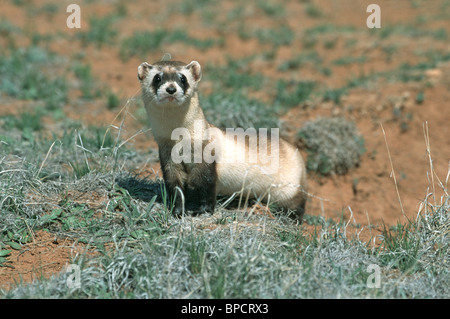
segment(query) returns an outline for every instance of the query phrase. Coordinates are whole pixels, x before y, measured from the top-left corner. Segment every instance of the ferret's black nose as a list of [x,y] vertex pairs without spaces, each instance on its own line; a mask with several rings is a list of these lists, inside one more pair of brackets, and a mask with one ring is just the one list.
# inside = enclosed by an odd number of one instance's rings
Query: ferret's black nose
[[174,87],[167,87],[166,90],[169,94],[174,94],[176,92],[176,88]]

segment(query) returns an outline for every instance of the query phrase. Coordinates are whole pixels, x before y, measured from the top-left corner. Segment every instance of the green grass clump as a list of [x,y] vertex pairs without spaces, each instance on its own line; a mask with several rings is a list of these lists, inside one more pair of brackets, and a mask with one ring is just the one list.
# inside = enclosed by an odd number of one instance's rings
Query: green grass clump
[[284,108],[291,108],[299,105],[308,100],[312,92],[316,85],[316,83],[312,81],[292,81],[278,80],[276,85],[277,93],[275,99],[277,104]]
[[242,59],[234,59],[228,58],[226,65],[217,66],[209,64],[205,68],[205,80],[210,81],[213,85],[215,90],[221,92],[225,90],[231,94],[237,91],[239,92],[243,91],[247,92],[250,90],[260,90],[265,80],[264,76],[260,73],[251,71],[249,66],[254,57],[250,56]]
[[[40,132],[43,127],[42,122],[42,111],[35,111],[33,112],[24,112],[16,116],[14,115],[10,115],[0,116],[0,123],[4,128],[9,130],[16,131],[15,139],[20,138],[21,140],[30,142],[34,144],[34,139],[33,132]],[[9,138],[5,136],[5,145],[2,147],[9,148],[14,147],[16,144]],[[2,137],[0,133],[0,140]]]
[[332,63],[336,65],[348,65],[354,63],[358,63],[362,64],[362,63],[366,62],[367,59],[366,56],[352,57],[354,56],[347,56],[334,60]]
[[8,129],[12,129],[16,128],[22,131],[29,130],[33,131],[37,131],[41,130],[43,126],[41,121],[43,115],[38,112],[24,112],[17,116],[12,115],[0,116],[0,119],[2,119],[2,125]]
[[339,105],[341,100],[342,95],[345,95],[347,90],[346,90],[345,86],[344,88],[331,89],[327,89],[324,93],[323,96],[323,100],[326,101],[331,101],[335,103],[337,105]]
[[2,19],[0,22],[0,36],[1,36],[5,39],[11,40],[10,41],[10,42],[13,41],[13,37],[21,30],[18,27],[13,24],[8,20],[6,18],[2,17]]
[[364,140],[357,130],[355,124],[342,118],[321,118],[316,120],[305,123],[298,133],[299,138],[306,148],[308,155],[306,166],[308,170],[316,172],[322,175],[335,174],[345,174],[350,169],[359,165],[360,157],[365,151],[364,144]]
[[436,274],[448,272],[448,258],[450,254],[450,243],[448,231],[450,224],[450,197],[443,195],[441,203],[431,203],[432,199],[427,199],[422,202],[422,206],[427,213],[418,215],[415,220],[409,220],[404,224],[398,224],[389,228],[385,227],[383,233],[383,246],[384,250],[380,252],[380,260],[382,265],[395,269],[398,269],[405,273],[413,273],[422,271],[426,271]]
[[253,28],[253,26],[248,26],[244,23],[241,23],[237,31],[239,35],[242,40],[257,39],[260,44],[269,44],[273,48],[277,48],[281,46],[286,46],[292,44],[295,38],[295,33],[287,24],[282,24],[278,27],[268,28]]
[[299,69],[308,64],[314,67],[316,67],[321,64],[324,61],[316,51],[307,51],[309,52],[302,53],[297,55],[292,58],[287,60],[278,66],[278,70],[283,72],[291,70]]
[[13,97],[20,99],[42,101],[47,109],[52,110],[62,106],[67,100],[67,84],[66,79],[62,76],[55,75],[55,70],[60,67],[57,56],[41,48],[32,46],[33,47],[21,48],[10,47],[9,52],[1,52],[5,55],[0,55],[0,90]]
[[77,33],[77,38],[81,40],[82,44],[86,46],[91,43],[95,45],[99,48],[106,44],[113,44],[117,36],[118,32],[114,25],[118,17],[116,14],[113,14],[102,17],[99,17],[94,15],[89,17],[89,30]]
[[92,99],[100,94],[99,90],[95,84],[95,80],[92,74],[91,64],[86,64],[76,63],[72,68],[73,72],[79,81],[79,86],[82,96],[82,98],[87,99]]
[[284,46],[290,45],[294,39],[294,31],[288,26],[283,24],[281,27],[275,29],[273,28],[267,28],[269,29],[264,28],[258,29],[254,31],[254,35],[262,44],[269,43],[275,47]]
[[312,3],[310,3],[306,5],[305,10],[306,15],[312,18],[320,18],[324,16],[324,14],[321,9]]
[[119,106],[121,102],[119,97],[118,96],[118,95],[111,91],[109,91],[106,96],[106,107],[110,110],[115,109]]
[[241,93],[238,92],[233,94],[211,94],[208,96],[202,98],[201,102],[206,118],[212,123],[218,127],[223,129],[228,128],[241,128],[245,129],[249,128],[253,128],[257,129],[262,128],[279,128],[281,123],[274,109],[258,101],[249,99]]
[[210,38],[206,39],[200,39],[190,36],[185,30],[179,29],[172,30],[158,29],[154,31],[137,31],[131,36],[126,38],[121,42],[120,51],[120,55],[123,60],[126,60],[133,56],[138,56],[142,58],[146,57],[150,53],[154,53],[162,50],[162,47],[171,43],[180,42],[186,45],[190,45],[202,49],[207,49],[212,46],[216,45],[219,41]]

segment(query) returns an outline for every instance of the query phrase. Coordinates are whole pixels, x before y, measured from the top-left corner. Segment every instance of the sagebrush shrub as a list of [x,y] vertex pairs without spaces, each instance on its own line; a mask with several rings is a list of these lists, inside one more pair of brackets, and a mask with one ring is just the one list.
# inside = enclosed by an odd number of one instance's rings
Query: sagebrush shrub
[[364,139],[357,129],[354,123],[343,118],[338,118],[320,118],[316,120],[307,122],[298,132],[298,136],[301,142],[305,147],[308,154],[306,165],[309,171],[314,171],[322,175],[335,174],[345,174],[350,169],[359,165],[361,155],[365,152],[364,143]]

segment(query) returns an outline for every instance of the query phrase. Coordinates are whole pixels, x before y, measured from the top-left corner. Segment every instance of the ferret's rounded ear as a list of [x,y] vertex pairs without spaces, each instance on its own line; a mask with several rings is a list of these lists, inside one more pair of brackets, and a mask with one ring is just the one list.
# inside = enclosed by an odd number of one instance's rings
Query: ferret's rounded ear
[[138,68],[138,72],[137,76],[140,81],[143,81],[146,77],[149,71],[152,67],[153,66],[146,62],[143,62]]
[[202,74],[201,67],[198,61],[191,61],[186,67],[191,73],[195,81],[198,82],[201,80]]

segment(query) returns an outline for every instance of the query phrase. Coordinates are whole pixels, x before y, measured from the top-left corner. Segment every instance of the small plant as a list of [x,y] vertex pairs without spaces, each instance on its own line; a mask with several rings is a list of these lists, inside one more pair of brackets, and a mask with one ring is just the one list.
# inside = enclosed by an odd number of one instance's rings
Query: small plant
[[276,29],[268,28],[270,29],[258,29],[254,31],[254,35],[258,39],[260,43],[269,43],[276,47],[281,46],[290,45],[294,39],[294,34],[293,30],[286,25],[283,24],[280,28]]
[[116,37],[118,32],[113,26],[113,24],[117,18],[116,14],[112,14],[104,17],[92,16],[89,17],[89,29],[86,31],[77,33],[78,38],[79,38],[84,46],[86,46],[91,43],[95,44],[99,48],[104,45],[113,43]]
[[320,18],[324,15],[320,8],[319,8],[315,5],[311,3],[307,5],[305,9],[305,12],[309,17],[314,18]]
[[399,269],[405,272],[411,271],[416,267],[417,261],[419,258],[418,254],[420,245],[419,240],[416,235],[418,232],[413,229],[416,225],[411,223],[405,225],[398,223],[397,225],[390,228],[384,227],[383,234],[384,242],[384,248],[388,250],[391,254],[395,254],[397,258],[389,258],[392,256],[382,255],[381,261],[387,259],[390,264],[390,267]]
[[302,53],[296,56],[291,59],[286,60],[286,61],[279,65],[278,70],[281,71],[285,71],[298,69],[308,64],[312,66],[316,66],[321,64],[323,60],[320,56],[316,51],[309,51],[311,52]]
[[336,45],[338,41],[338,39],[337,38],[334,38],[330,39],[326,39],[323,43],[323,47],[326,49],[333,49]]
[[47,109],[52,110],[62,106],[67,101],[67,87],[66,78],[59,76],[55,76],[55,70],[61,67],[57,56],[38,47],[31,46],[27,48],[17,48],[11,47],[9,52],[1,52],[0,59],[0,90],[13,97],[20,99],[29,100],[42,101]]
[[97,150],[112,149],[115,144],[115,139],[112,135],[108,128],[92,126],[88,128],[88,130],[83,134],[80,135],[83,140],[84,146],[90,149]]
[[73,72],[80,82],[79,86],[82,96],[82,98],[86,99],[90,99],[94,98],[100,94],[100,90],[96,87],[94,78],[92,74],[92,69],[90,64],[84,64],[78,63],[73,66]]
[[297,82],[291,81],[279,80],[277,83],[277,94],[275,98],[279,105],[283,107],[290,108],[299,105],[307,100],[316,85],[316,83],[312,81],[303,81]]
[[42,129],[42,124],[41,120],[42,116],[39,112],[24,112],[17,116],[9,115],[0,117],[3,121],[2,125],[6,128],[11,129],[16,128],[22,131],[28,130],[33,131],[38,131]]
[[257,2],[257,4],[258,8],[265,14],[270,17],[274,17],[275,18],[280,17],[284,17],[286,13],[285,8],[277,3],[273,3],[266,1],[261,1],[261,0]]
[[205,262],[206,252],[205,254],[205,249],[206,245],[204,241],[200,241],[192,235],[191,239],[189,252],[190,254],[189,262],[190,260],[190,269],[193,274],[196,274],[201,273],[203,267]]
[[262,128],[279,128],[281,123],[276,115],[275,111],[264,104],[255,100],[250,100],[238,91],[237,93],[224,95],[225,94],[212,94],[202,99],[202,105],[206,118],[220,128],[241,128],[245,129],[249,128],[253,128],[257,129]]
[[346,93],[346,89],[344,88],[339,88],[337,89],[327,89],[324,94],[323,96],[323,100],[326,101],[331,101],[338,105],[340,104],[341,97]]
[[199,39],[189,36],[185,30],[180,29],[172,30],[158,29],[154,31],[140,31],[136,32],[131,36],[122,41],[120,49],[120,55],[123,60],[126,60],[133,56],[145,57],[149,52],[158,52],[164,44],[177,42],[203,49],[206,49],[218,43],[215,39]]
[[360,157],[365,151],[363,138],[358,132],[354,123],[341,118],[321,118],[314,121],[307,122],[298,132],[301,143],[305,146],[308,156],[306,165],[308,170],[316,172],[322,175],[335,174],[344,174],[350,169],[359,165]]
[[20,30],[17,26],[13,25],[11,22],[6,19],[2,18],[2,19],[0,22],[0,35],[6,39],[12,39],[15,34]]
[[366,62],[367,59],[366,56],[353,57],[351,56],[347,56],[345,57],[339,58],[333,61],[332,63],[340,66],[347,65],[355,63],[362,63]]
[[111,109],[115,109],[119,106],[120,102],[120,100],[118,96],[114,93],[112,92],[108,92],[107,96],[106,107],[111,110]]
[[417,93],[416,98],[416,102],[417,104],[421,104],[423,103],[425,99],[425,95],[423,91],[421,91]]
[[211,80],[214,86],[217,91],[222,91],[227,88],[231,91],[241,91],[245,89],[259,90],[264,82],[264,76],[260,73],[255,73],[250,70],[249,65],[253,58],[254,57],[250,57],[239,60],[233,59],[228,59],[227,64],[223,66],[218,66],[210,65],[206,66],[207,70],[205,76],[206,80]]

